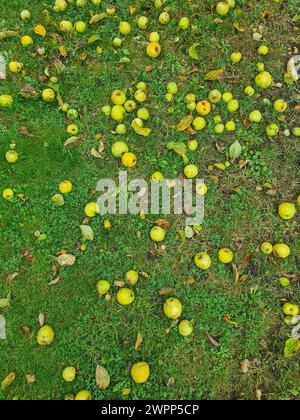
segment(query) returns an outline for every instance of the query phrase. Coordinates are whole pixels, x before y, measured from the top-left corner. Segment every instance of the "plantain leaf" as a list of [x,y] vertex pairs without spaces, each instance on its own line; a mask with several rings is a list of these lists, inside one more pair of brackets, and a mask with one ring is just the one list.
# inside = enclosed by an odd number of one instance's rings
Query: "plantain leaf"
[[84,239],[84,240],[93,241],[94,239],[94,234],[93,229],[89,226],[85,225],[81,225],[80,227],[82,235]]
[[167,144],[167,148],[168,150],[172,150],[176,152],[177,154],[182,155],[186,153],[187,153],[187,147],[185,143],[177,142],[172,141]]
[[285,347],[284,354],[286,358],[290,358],[294,356],[300,349],[300,341],[297,339],[292,338],[288,340],[287,339]]
[[236,142],[232,144],[230,148],[229,153],[231,159],[236,159],[241,155],[242,151],[242,147],[238,140]]

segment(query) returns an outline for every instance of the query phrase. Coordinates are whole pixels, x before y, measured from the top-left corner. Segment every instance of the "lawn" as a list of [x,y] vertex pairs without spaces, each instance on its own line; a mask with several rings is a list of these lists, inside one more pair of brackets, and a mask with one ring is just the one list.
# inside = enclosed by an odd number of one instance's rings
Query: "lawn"
[[[0,38],[0,52],[8,62],[23,63],[23,70],[16,75],[8,70],[6,80],[0,80],[0,95],[11,95],[14,101],[11,107],[0,107],[0,191],[11,187],[15,196],[9,201],[0,196],[0,299],[10,299],[1,305],[0,314],[6,320],[6,339],[0,340],[0,384],[10,373],[14,379],[1,386],[0,399],[61,399],[87,389],[94,399],[192,399],[215,400],[257,399],[276,400],[300,398],[299,354],[297,338],[291,352],[284,351],[293,327],[287,324],[282,308],[285,303],[300,304],[299,281],[299,240],[297,216],[285,221],[277,213],[281,202],[294,203],[299,210],[299,131],[299,95],[296,82],[285,80],[288,61],[299,49],[299,5],[297,0],[252,2],[241,0],[223,18],[216,13],[217,0],[165,0],[162,9],[155,8],[153,0],[121,0],[95,5],[89,0],[79,9],[72,0],[63,13],[53,11],[54,0],[1,0],[0,32],[14,31],[14,36]],[[208,188],[205,198],[205,220],[191,239],[185,230],[185,216],[163,215],[110,215],[88,218],[84,212],[86,204],[97,200],[96,183],[103,178],[117,179],[122,163],[111,153],[111,145],[122,140],[137,157],[137,165],[128,170],[130,179],[141,178],[149,181],[157,170],[168,179],[181,178],[187,161],[196,165]],[[150,117],[145,126],[152,129],[150,136],[142,137],[130,127],[135,114],[127,113],[124,123],[128,129],[125,134],[116,134],[117,122],[103,113],[102,106],[111,105],[111,92],[120,89],[132,100],[139,82],[147,84],[147,101],[137,106],[149,109]],[[212,89],[230,93],[240,102],[238,111],[230,113],[224,100],[212,106],[205,129],[198,132],[191,127],[178,132],[178,123],[188,115],[198,116],[196,110],[188,110],[185,101],[186,94],[195,93],[197,102],[207,100]],[[194,333],[185,338],[179,334],[177,323],[164,316],[163,305],[170,296],[179,299],[183,306],[182,320],[192,321]],[[133,288],[137,299],[129,306],[119,305],[116,295],[129,269],[139,272],[139,281]],[[292,254],[286,259],[260,252],[263,241],[288,244]],[[131,365],[145,360],[152,370],[145,384],[135,384],[130,375]],[[273,78],[273,85],[264,90],[255,84],[258,63],[262,63]],[[43,324],[52,326],[56,337],[50,346],[39,346],[36,335]],[[162,53],[155,59],[146,55],[149,33],[158,31]],[[64,196],[64,206],[57,206],[52,200],[62,180],[71,180],[73,191]],[[86,32],[61,32],[61,20],[87,22]],[[167,230],[164,243],[154,243],[148,235],[158,220]],[[194,255],[206,251],[212,259],[212,265],[207,271],[195,267]],[[98,387],[95,378],[97,364],[110,374],[109,387]],[[223,264],[217,259],[220,248],[230,248],[234,253],[233,264]],[[111,288],[106,298],[97,296],[96,284],[101,278],[110,281]],[[188,145],[184,158],[166,147],[172,141]],[[62,379],[62,373],[67,366],[76,367],[76,380],[68,384]],[[73,145],[64,145],[72,135],[65,133],[69,124],[75,124],[80,131]],[[220,123],[235,121],[236,131],[214,132],[220,116]],[[62,267],[55,258],[67,253],[77,257],[73,265]],[[94,241],[83,242],[80,227],[83,223],[93,229]],[[51,87],[58,98],[51,102],[42,100],[42,90]],[[61,106],[63,102],[79,112],[79,117],[73,122]],[[8,163],[4,156],[9,149],[15,149],[20,157],[15,164]],[[119,35],[120,21],[128,21],[133,28],[129,35]],[[273,105],[280,98],[289,104],[284,114],[276,112]],[[277,124],[280,132],[272,138],[265,133],[268,124]],[[248,116],[254,110],[259,110],[263,118],[260,123],[250,122]],[[166,99],[169,82],[177,83],[178,93]],[[159,15],[166,10],[172,18],[166,26],[159,23]],[[141,15],[149,18],[148,29],[140,29],[137,22]],[[189,18],[190,26],[181,30],[177,24],[183,16]],[[235,142],[243,147],[234,158],[229,154]],[[232,52],[242,52],[241,62],[234,64],[231,60]],[[39,24],[46,28],[46,36],[37,35],[33,29]],[[23,35],[32,36],[33,45],[21,46]],[[223,69],[213,80],[205,80],[209,71]],[[257,53],[261,44],[269,47],[269,54],[262,56]],[[31,19],[22,20],[20,14],[25,8],[31,12]],[[117,12],[109,16],[105,9],[112,2]],[[89,24],[91,16],[105,14],[97,23]],[[112,42],[115,37],[122,38],[122,45],[116,48]],[[251,97],[243,91],[250,85],[255,91]],[[192,152],[192,140],[198,140],[198,148]],[[289,285],[282,285],[281,277],[289,279]],[[111,228],[105,228],[104,220],[110,220]],[[135,343],[138,336],[143,338],[142,343]]]

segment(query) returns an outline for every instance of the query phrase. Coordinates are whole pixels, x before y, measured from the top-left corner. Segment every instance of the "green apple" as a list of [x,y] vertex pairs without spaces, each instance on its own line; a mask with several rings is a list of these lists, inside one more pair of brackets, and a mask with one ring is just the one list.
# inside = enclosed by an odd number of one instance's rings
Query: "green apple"
[[267,46],[263,45],[259,47],[258,50],[258,54],[264,56],[268,55],[269,51],[269,48]]
[[174,99],[174,95],[170,93],[168,93],[165,95],[165,99],[168,101],[166,102],[172,102]]
[[136,110],[136,105],[135,101],[131,100],[127,100],[129,101],[126,101],[124,105],[124,110],[125,108],[126,112],[131,113]]
[[292,131],[293,135],[297,137],[300,137],[300,127],[294,127]]
[[111,106],[107,105],[105,106],[103,106],[102,109],[102,113],[107,116],[110,116],[111,114]]
[[186,178],[191,179],[192,179],[198,176],[199,172],[199,170],[197,166],[193,164],[188,164],[184,169],[184,174]]
[[299,316],[299,309],[298,305],[297,305],[290,303],[286,303],[283,307],[283,313],[288,316],[292,316],[294,317]]
[[218,15],[222,16],[226,16],[229,12],[230,8],[228,4],[224,1],[223,2],[219,2],[216,7],[216,11]]
[[113,40],[113,46],[116,48],[120,48],[122,45],[122,39],[118,37],[115,37]]
[[193,126],[196,131],[200,131],[204,129],[206,126],[206,120],[202,117],[197,117],[193,122]]
[[79,21],[75,23],[75,30],[79,33],[84,33],[86,30],[86,23],[82,21]]
[[220,102],[222,98],[222,94],[219,90],[215,89],[215,90],[210,91],[208,98],[209,102],[213,103],[211,104],[216,104]]
[[198,149],[199,145],[199,144],[197,140],[190,140],[188,143],[188,147],[189,151],[195,152]]
[[134,96],[137,102],[142,103],[146,101],[147,97],[146,93],[144,91],[138,90],[136,91]]
[[152,228],[150,232],[150,238],[155,242],[161,242],[165,239],[166,233],[165,229],[162,228],[158,226],[156,226]]
[[220,124],[218,124],[214,127],[214,131],[216,134],[220,134],[224,133],[225,129],[225,128],[224,124],[218,123]]
[[178,87],[176,83],[174,82],[172,82],[167,85],[167,89],[168,93],[169,93],[173,95],[177,94],[178,91]]
[[130,34],[132,30],[131,26],[128,22],[122,21],[121,23],[120,21],[119,27],[119,31],[122,35],[126,35]]
[[183,19],[182,17],[179,23],[179,28],[183,30],[189,29],[188,28],[190,24],[190,22],[188,18],[187,17],[183,17]]
[[126,134],[127,130],[126,125],[124,124],[119,124],[116,128],[116,133],[120,135],[122,135]]
[[194,260],[195,263],[198,268],[202,270],[207,270],[211,267],[212,263],[212,261],[208,253],[204,252],[202,252],[195,255]]
[[163,0],[155,0],[154,2],[154,6],[157,10],[158,9],[162,8],[164,3],[163,4]]
[[287,110],[288,106],[288,104],[283,100],[281,99],[279,99],[275,101],[274,106],[274,110],[279,113],[283,113]]
[[148,26],[149,22],[149,21],[148,17],[144,16],[140,16],[138,20],[138,27],[143,30],[146,30]]
[[144,82],[140,82],[136,85],[136,89],[139,91],[141,91],[146,92],[147,90],[147,84]]
[[228,121],[225,126],[227,131],[230,132],[232,132],[236,130],[236,126],[235,122],[231,120],[232,121]]
[[251,86],[247,86],[244,91],[244,93],[250,97],[252,97],[255,93],[255,91],[253,87]]
[[266,128],[266,133],[268,137],[273,137],[277,136],[279,132],[279,128],[278,125],[273,123],[274,124],[269,124]]
[[145,108],[142,108],[137,111],[137,117],[143,120],[147,121],[149,119],[150,115],[149,111]]
[[255,81],[257,86],[261,88],[262,89],[266,89],[270,87],[273,83],[273,80],[271,75],[269,72],[263,71],[264,72],[260,72],[256,77]]
[[73,367],[68,367],[64,369],[62,375],[63,379],[67,382],[73,382],[75,380],[76,376],[76,369]]
[[125,280],[126,284],[133,286],[135,286],[137,283],[139,279],[139,275],[137,271],[131,270],[125,274]]
[[263,117],[262,116],[261,112],[259,110],[256,110],[252,111],[249,115],[249,120],[252,122],[259,123],[261,122]]
[[233,99],[228,102],[227,107],[228,111],[232,113],[236,112],[239,108],[239,102],[235,99]]
[[186,104],[195,103],[196,101],[196,95],[192,93],[188,94],[185,97],[185,102]]
[[159,18],[159,22],[163,25],[167,25],[170,21],[171,20],[170,16],[168,12],[164,12],[160,14]]
[[28,10],[24,9],[26,10],[22,10],[20,15],[22,20],[25,21],[30,19],[31,18],[31,14]]
[[278,212],[279,216],[284,220],[290,220],[295,216],[297,211],[294,203],[286,202],[284,202],[279,205]]
[[158,43],[160,40],[160,34],[159,36],[158,32],[154,32],[150,33],[149,37],[149,41],[152,43]]
[[111,111],[111,116],[115,121],[120,122],[125,118],[125,108],[120,105],[114,105]]
[[225,103],[229,103],[233,98],[233,97],[232,93],[228,92],[225,92],[222,96],[222,98]]
[[231,60],[233,64],[235,64],[239,63],[242,59],[242,54],[239,52],[235,52],[231,54]]
[[10,150],[6,152],[5,156],[6,160],[8,163],[13,164],[17,162],[19,158],[19,157],[18,153],[14,150]]
[[186,106],[188,110],[193,111],[195,110],[197,106],[196,102],[191,102],[190,104],[189,102]]
[[75,120],[77,119],[79,115],[77,110],[75,109],[69,109],[67,112],[67,118],[70,120]]
[[121,158],[124,153],[128,153],[129,151],[128,145],[125,143],[120,141],[115,143],[112,146],[112,154],[117,158]]

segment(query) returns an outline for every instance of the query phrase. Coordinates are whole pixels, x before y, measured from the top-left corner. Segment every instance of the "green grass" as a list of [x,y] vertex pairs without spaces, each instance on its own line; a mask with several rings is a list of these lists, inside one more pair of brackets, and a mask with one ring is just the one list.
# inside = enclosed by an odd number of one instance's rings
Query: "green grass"
[[[296,125],[296,86],[288,86],[282,81],[286,66],[300,33],[291,18],[297,13],[297,1],[283,1],[280,6],[269,0],[255,2],[237,1],[238,7],[220,24],[215,23],[215,1],[165,1],[173,20],[167,27],[161,27],[158,21],[159,11],[152,6],[152,1],[115,1],[117,14],[88,29],[85,35],[62,35],[68,54],[61,74],[57,76],[53,62],[59,55],[57,46],[49,36],[43,40],[32,33],[32,27],[38,23],[46,24],[48,32],[57,32],[57,27],[45,23],[43,10],[47,7],[56,23],[64,18],[87,21],[91,10],[97,10],[88,0],[88,7],[79,10],[73,5],[62,15],[51,12],[52,1],[11,0],[2,4],[0,30],[17,29],[20,35],[33,34],[35,45],[43,45],[47,51],[44,56],[35,55],[34,48],[22,49],[18,37],[0,42],[0,48],[10,59],[23,62],[27,75],[9,75],[5,81],[0,81],[0,94],[11,93],[15,100],[11,110],[0,110],[0,188],[14,188],[16,198],[11,202],[0,200],[0,298],[12,295],[11,307],[0,311],[7,321],[7,340],[0,342],[0,381],[12,372],[16,372],[16,381],[0,395],[0,399],[61,399],[82,389],[89,389],[95,399],[254,399],[256,390],[261,389],[264,399],[285,399],[300,398],[299,358],[285,359],[282,350],[291,330],[283,322],[281,308],[284,301],[300,302],[299,285],[295,280],[287,290],[280,286],[279,279],[283,274],[296,274],[299,250],[296,221],[284,222],[276,216],[278,203],[283,200],[294,201],[299,194],[299,141],[293,136],[285,137],[283,131]],[[102,177],[117,177],[121,164],[111,155],[110,148],[116,139],[114,122],[101,114],[101,107],[108,103],[112,90],[133,88],[140,80],[148,84],[151,136],[145,140],[129,130],[124,138],[138,157],[138,166],[129,173],[132,178],[141,176],[148,179],[154,171],[162,171],[166,177],[176,177],[184,167],[181,159],[165,148],[170,140],[187,142],[190,137],[185,133],[176,133],[175,126],[187,113],[183,99],[188,92],[195,92],[198,99],[206,98],[212,88],[233,92],[240,102],[241,113],[233,115],[238,128],[234,134],[214,135],[212,116],[208,117],[208,129],[195,137],[200,141],[200,148],[188,157],[198,165],[210,189],[206,197],[206,214],[203,233],[191,240],[181,241],[177,234],[184,226],[184,218],[170,217],[171,225],[165,242],[167,253],[156,250],[148,235],[157,217],[111,216],[112,229],[103,230],[103,219],[95,218],[90,223],[97,236],[84,253],[78,250],[77,242],[81,240],[79,226],[84,218],[83,209],[86,203],[96,198],[96,182]],[[80,112],[79,128],[83,139],[70,149],[64,148],[65,128],[69,122],[54,104],[46,104],[40,99],[24,99],[17,93],[28,82],[40,93],[45,86],[40,79],[46,66],[59,78],[59,90],[64,100]],[[121,307],[115,300],[116,288],[112,288],[112,301],[98,300],[95,291],[96,282],[103,277],[113,283],[131,269],[148,273],[149,278],[141,278],[136,288],[137,300],[129,307]],[[163,298],[157,293],[161,287],[175,287],[174,295],[184,304],[184,318],[194,320],[195,334],[190,340],[182,339],[176,327],[166,334],[171,322],[162,313]],[[225,172],[207,170],[209,164],[226,161],[226,155],[217,151],[215,141],[226,150],[237,138],[243,146],[244,158],[254,159],[251,152],[260,153],[251,172],[234,164]],[[145,13],[150,19],[149,29],[160,31],[163,54],[158,60],[151,60],[145,56],[147,33],[138,29],[135,16],[130,16],[128,8],[134,4],[138,6],[137,16]],[[256,64],[262,60],[277,82],[283,84],[249,98],[242,92],[247,85],[254,85]],[[283,241],[291,245],[292,255],[284,262],[260,254],[259,245],[263,240]],[[60,282],[52,287],[46,286],[53,278],[51,257],[64,249],[78,257],[75,266],[59,269]],[[36,342],[39,312],[46,313],[46,322],[55,328],[55,342],[48,348],[40,348]],[[235,261],[245,280],[236,286],[231,266],[225,268],[216,260],[219,247],[231,247],[235,252]],[[133,385],[129,372],[130,364],[145,359],[151,366],[151,377],[144,386]],[[75,190],[67,197],[65,206],[59,209],[50,201],[63,179],[71,179]],[[113,50],[111,40],[117,35],[120,19],[133,23],[133,31],[118,51]],[[193,255],[202,250],[209,251],[213,259],[213,269],[204,273],[194,268]],[[111,386],[103,392],[95,384],[96,364],[105,365],[111,376]],[[270,54],[264,58],[257,56],[258,43],[252,39],[252,29],[263,25],[263,40],[270,48]],[[265,97],[272,102],[281,97],[289,102],[289,110],[282,118],[262,102]],[[262,124],[245,127],[242,120],[254,109],[260,109],[265,117]],[[61,378],[63,367],[74,365],[80,370],[76,381],[68,386]],[[98,145],[94,135],[103,134],[105,160],[92,158],[89,151]],[[220,81],[205,83],[204,76],[210,69],[226,68],[226,77]],[[171,81],[178,82],[179,92],[172,105],[165,102],[166,84]],[[13,167],[7,164],[3,156],[13,142],[21,157]],[[278,121],[281,134],[272,141],[264,133],[265,124]],[[192,26],[185,32],[178,32],[176,17],[189,16]],[[200,62],[195,62],[188,55],[188,47],[199,41]],[[229,54],[238,49],[245,55],[241,64],[232,66]],[[232,118],[222,102],[211,115],[220,114],[225,122]],[[257,360],[248,374],[243,374],[239,366],[244,359]],[[18,16],[23,8],[31,10],[32,19],[24,24]],[[138,331],[145,338],[142,345],[136,352],[134,345]],[[99,35],[99,43],[87,46],[87,38],[94,33]],[[268,195],[265,188],[257,190],[267,182],[272,184],[275,194]],[[220,343],[218,349],[212,346],[204,333],[208,333]],[[40,243],[34,235],[36,231],[46,234],[48,239]],[[227,314],[239,325],[237,329],[223,319]],[[25,125],[32,137],[21,135],[18,129]],[[35,383],[28,384],[25,375],[35,375]],[[101,56],[94,52],[97,44],[105,49]],[[125,387],[132,389],[129,397],[121,397]],[[130,59],[129,65],[118,63],[124,55]],[[235,30],[232,22],[238,22],[245,32]],[[12,273],[19,273],[15,280],[8,280]],[[169,378],[174,378],[174,385],[167,386]],[[246,254],[252,254],[251,262],[245,260]],[[146,72],[147,65],[153,65],[153,71]],[[267,9],[270,17],[262,17]]]

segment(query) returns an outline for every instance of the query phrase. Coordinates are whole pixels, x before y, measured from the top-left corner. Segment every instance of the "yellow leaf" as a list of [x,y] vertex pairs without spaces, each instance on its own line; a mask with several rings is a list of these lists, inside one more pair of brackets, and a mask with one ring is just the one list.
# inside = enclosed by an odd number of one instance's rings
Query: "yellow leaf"
[[131,390],[129,388],[125,388],[122,392],[122,396],[128,396],[130,394]]
[[106,14],[104,13],[100,13],[102,14],[99,14],[92,16],[89,23],[92,24],[97,23],[106,17]]
[[59,47],[59,50],[61,55],[66,58],[67,56],[67,51],[66,49],[63,45]]
[[197,49],[200,45],[200,43],[196,43],[192,45],[189,49],[189,56],[195,60],[199,60],[200,59],[199,55],[197,51]]
[[3,391],[11,385],[14,381],[16,377],[16,374],[14,373],[10,373],[2,382],[0,386],[0,390]]
[[225,70],[223,69],[215,69],[217,70],[213,70],[206,74],[205,79],[207,81],[209,81],[220,80],[224,75]]
[[137,9],[137,7],[133,6],[132,5],[129,9],[131,15],[134,15],[136,13]]
[[143,338],[141,334],[139,333],[138,332],[135,344],[135,350],[138,350],[139,346],[140,347],[143,342]]
[[137,134],[142,136],[144,137],[148,137],[151,133],[151,129],[149,128],[145,128],[141,127],[134,121],[133,120],[132,127]]
[[188,115],[180,121],[176,128],[177,131],[180,132],[184,131],[189,128],[194,120],[194,119],[193,115]]
[[225,164],[221,163],[215,163],[214,166],[219,169],[222,170],[226,170],[226,168]]
[[36,25],[34,28],[34,33],[43,37],[45,37],[47,33],[46,28],[42,25]]

